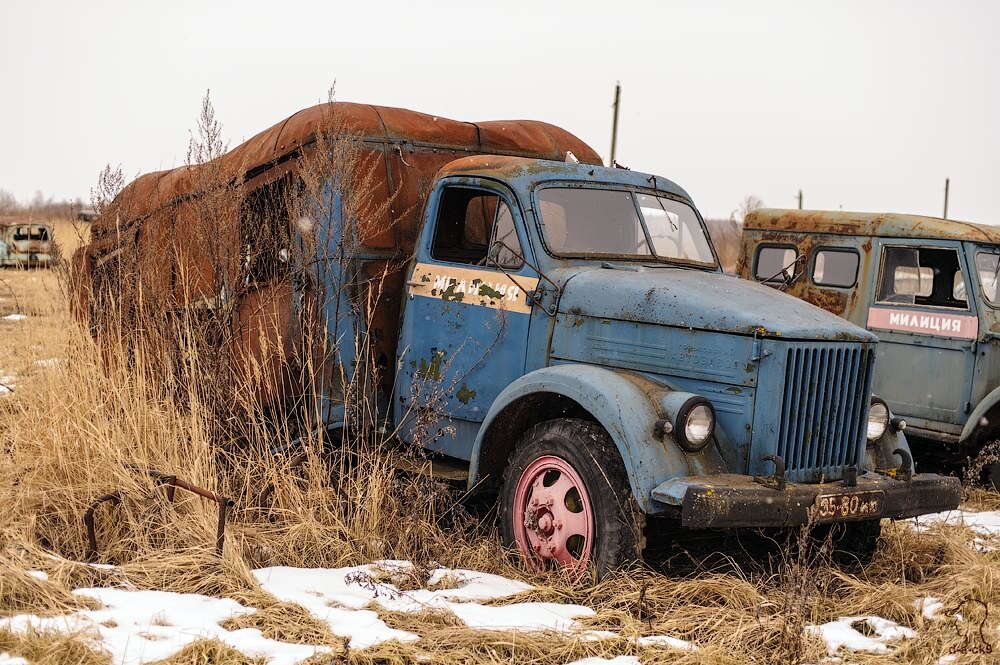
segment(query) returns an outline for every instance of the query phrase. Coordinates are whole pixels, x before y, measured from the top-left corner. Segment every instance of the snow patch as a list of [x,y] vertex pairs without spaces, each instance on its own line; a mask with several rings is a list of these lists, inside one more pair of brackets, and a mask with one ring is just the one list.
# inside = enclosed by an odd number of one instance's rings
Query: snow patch
[[12,656],[6,652],[2,652],[0,655],[0,665],[28,665],[28,661],[22,658]]
[[[805,627],[806,633],[820,636],[827,644],[828,655],[834,656],[842,646],[850,651],[862,651],[883,653],[888,651],[887,643],[899,639],[910,639],[916,637],[916,632],[908,627],[902,626],[890,620],[875,616],[857,616],[853,617],[845,617],[820,625],[810,625]],[[853,627],[857,624],[866,624],[875,636],[867,636]]]
[[939,612],[944,606],[944,604],[938,597],[928,596],[914,601],[914,608],[920,611],[925,620],[932,620],[936,619]]
[[19,313],[13,313],[3,317],[4,320],[8,321],[12,321],[14,322],[23,320],[29,317]]
[[[414,641],[420,638],[415,634],[390,628],[382,622],[374,611],[362,609],[374,603],[390,611],[413,612],[432,610],[450,612],[471,628],[495,630],[512,630],[569,632],[578,629],[575,618],[594,615],[593,610],[584,606],[550,603],[522,603],[500,606],[488,606],[473,602],[507,597],[531,589],[529,585],[494,575],[467,570],[439,569],[430,576],[428,588],[404,591],[387,580],[412,571],[412,563],[400,561],[387,561],[375,564],[334,569],[311,569],[275,567],[254,571],[254,575],[265,590],[281,600],[300,604],[322,621],[326,621],[335,634],[349,638],[351,648],[363,648],[388,640]],[[447,580],[449,588],[433,590],[435,585]]]
[[193,642],[204,639],[218,639],[251,658],[261,658],[274,665],[293,665],[317,653],[327,652],[325,647],[280,642],[264,637],[258,629],[225,630],[220,624],[229,618],[250,614],[256,611],[230,599],[218,599],[196,594],[184,594],[161,591],[133,591],[109,588],[87,588],[74,591],[77,595],[97,599],[104,606],[97,610],[83,610],[65,615],[50,617],[21,615],[0,619],[0,627],[16,633],[29,631],[79,633],[97,642],[111,657],[114,664],[128,665],[146,663],[168,658]]
[[925,531],[935,525],[964,526],[983,536],[992,537],[1000,537],[1000,511],[971,511],[959,509],[937,513],[927,514],[909,520],[918,531]]
[[637,645],[645,647],[667,647],[680,650],[697,651],[697,646],[691,643],[681,639],[664,635],[658,635],[636,638],[634,641]]
[[16,385],[17,376],[0,374],[0,395],[11,393]]

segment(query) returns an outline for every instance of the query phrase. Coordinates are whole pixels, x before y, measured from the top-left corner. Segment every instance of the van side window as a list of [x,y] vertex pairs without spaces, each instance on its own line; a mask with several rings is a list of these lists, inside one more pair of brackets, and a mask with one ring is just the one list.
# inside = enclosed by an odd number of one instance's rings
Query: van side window
[[755,277],[760,281],[773,282],[781,282],[786,281],[781,274],[782,270],[787,268],[790,275],[794,276],[799,267],[795,263],[797,255],[795,248],[783,246],[763,246],[758,249],[754,273]]
[[986,300],[992,304],[997,304],[997,290],[998,274],[1000,274],[1000,254],[989,252],[978,252],[976,255],[976,271],[978,272],[982,289]]
[[860,257],[856,251],[829,248],[817,250],[813,267],[812,280],[816,285],[843,288],[852,287],[856,284]]
[[[463,187],[446,187],[442,193],[430,256],[441,261],[473,265],[497,264],[505,268],[519,268],[521,251],[510,208],[497,194],[483,190]],[[493,256],[489,255],[493,246]]]
[[959,308],[967,308],[964,280],[957,251],[943,248],[887,247],[883,252],[877,300],[884,303]]

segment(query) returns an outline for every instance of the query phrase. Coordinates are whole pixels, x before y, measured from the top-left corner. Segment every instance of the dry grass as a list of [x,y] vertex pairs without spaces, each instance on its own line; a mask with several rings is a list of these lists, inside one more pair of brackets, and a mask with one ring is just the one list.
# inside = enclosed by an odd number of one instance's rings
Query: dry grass
[[[920,535],[903,524],[887,524],[878,557],[863,570],[846,571],[818,564],[792,589],[782,566],[732,565],[687,577],[645,570],[622,573],[602,582],[568,583],[556,576],[521,572],[500,549],[489,525],[441,509],[454,499],[445,487],[400,478],[375,455],[359,473],[353,466],[334,484],[318,455],[295,473],[249,452],[247,463],[277,484],[270,512],[255,507],[256,489],[223,472],[192,410],[151,393],[140,366],[128,374],[105,373],[89,340],[70,323],[57,271],[6,271],[1,274],[29,319],[0,323],[0,370],[16,376],[15,392],[0,398],[2,463],[0,467],[0,532],[0,615],[67,612],[86,603],[70,593],[73,588],[120,584],[229,597],[260,609],[256,615],[233,620],[228,628],[256,627],[275,639],[327,645],[350,662],[565,662],[586,656],[638,655],[643,662],[761,663],[781,660],[788,593],[808,593],[800,622],[817,624],[844,615],[875,614],[918,629],[918,639],[899,643],[890,655],[852,654],[850,662],[933,662],[961,644],[953,621],[925,621],[913,603],[934,595],[953,608],[969,597],[995,604],[1000,600],[1000,552],[977,552],[964,529],[941,527]],[[277,601],[259,589],[250,571],[264,565],[337,566],[364,563],[380,558],[408,558],[420,564],[411,579],[393,579],[403,588],[421,588],[432,562],[527,578],[538,586],[531,592],[497,602],[543,601],[584,604],[597,613],[583,622],[589,629],[614,631],[622,637],[591,642],[567,635],[473,631],[445,613],[403,614],[378,610],[388,625],[422,634],[418,644],[385,644],[344,655],[343,642],[301,608]],[[157,467],[236,497],[222,560],[213,553],[215,504],[185,497],[170,505],[151,481],[129,468],[136,463]],[[106,661],[73,636],[0,634],[0,648],[39,663],[100,663]],[[82,513],[90,499],[113,488],[126,491],[122,506],[99,509],[101,560],[119,565],[113,571],[77,564],[85,555]],[[218,642],[198,642],[171,659],[170,663],[253,663]],[[697,653],[636,646],[628,637],[667,634],[698,643]],[[806,636],[801,644],[803,661],[816,663],[825,653],[820,639]],[[966,499],[969,507],[995,509],[1000,503],[995,494],[973,490]],[[969,654],[963,662],[992,662],[990,655]],[[26,575],[29,568],[47,571],[48,582]],[[0,302],[4,315],[13,309],[9,296]],[[56,357],[59,363],[34,363]]]
[[[914,602],[933,595],[952,608],[970,597],[994,604],[1000,599],[1000,553],[975,550],[969,531],[942,526],[922,535],[902,524],[887,524],[879,554],[864,570],[842,570],[778,547],[752,552],[738,560],[690,554],[692,574],[640,568],[602,580],[568,581],[557,573],[527,573],[501,548],[493,523],[465,510],[459,488],[395,471],[392,433],[381,433],[364,370],[339,377],[352,428],[345,443],[334,447],[307,426],[317,418],[306,399],[292,418],[268,419],[254,396],[269,376],[256,365],[234,378],[224,345],[211,345],[208,334],[231,325],[233,311],[222,308],[169,325],[160,304],[141,301],[134,274],[113,275],[98,316],[104,341],[101,348],[70,318],[65,269],[0,272],[0,317],[18,311],[28,319],[0,322],[0,380],[15,390],[0,397],[0,614],[62,614],[91,603],[71,593],[76,588],[120,585],[232,598],[259,611],[227,622],[227,629],[256,628],[272,639],[328,646],[332,652],[313,661],[372,663],[436,662],[563,663],[589,656],[637,655],[645,663],[719,663],[818,662],[826,653],[821,639],[803,635],[800,627],[849,615],[876,614],[917,629],[919,638],[899,644],[890,654],[851,654],[850,662],[932,663],[961,644],[953,621],[924,621]],[[524,579],[536,585],[532,591],[494,603],[534,601],[584,604],[596,613],[580,622],[588,629],[615,632],[613,639],[584,639],[579,635],[471,630],[447,612],[400,613],[373,606],[387,624],[422,636],[415,644],[384,643],[363,651],[347,651],[343,641],[301,607],[279,601],[259,588],[251,570],[267,566],[336,567],[368,563],[382,558],[414,561],[414,570],[384,579],[404,591],[425,588],[436,565],[474,569]],[[108,660],[78,635],[0,633],[0,649],[39,663],[103,663]],[[349,143],[320,139],[315,161],[306,160],[301,174],[305,197],[293,203],[289,219],[333,219],[316,210],[331,179],[343,176],[323,169],[352,163]],[[216,504],[179,491],[171,503],[164,488],[140,470],[152,467],[233,499],[222,557],[215,554]],[[165,662],[219,664],[254,662],[222,643],[201,640]],[[122,502],[96,508],[98,561],[115,565],[104,569],[80,563],[88,556],[82,514],[97,496],[118,491]],[[204,142],[190,153],[206,160],[220,152],[219,130],[207,102],[199,128]],[[321,329],[296,360],[312,386],[328,339]],[[235,203],[206,181],[201,218],[212,220]],[[664,634],[697,643],[697,653],[641,645],[635,638]],[[55,236],[67,258],[85,237],[68,222],[55,220]],[[345,219],[380,218],[364,206],[379,205],[361,191],[348,198]],[[1000,509],[997,494],[970,490],[966,503],[975,508]],[[305,433],[297,444],[302,464],[271,452],[275,444],[292,445],[296,431]],[[322,266],[351,261],[341,244],[336,255],[299,257]],[[362,319],[371,316],[377,292],[355,303]],[[108,170],[99,190],[112,194],[121,180]],[[992,662],[989,654],[971,654],[964,662]],[[358,336],[359,362],[372,341]],[[226,274],[232,289],[250,281]],[[29,569],[45,571],[47,581],[28,574]],[[995,631],[1000,607],[988,621]],[[348,228],[341,237],[354,237],[361,231]]]

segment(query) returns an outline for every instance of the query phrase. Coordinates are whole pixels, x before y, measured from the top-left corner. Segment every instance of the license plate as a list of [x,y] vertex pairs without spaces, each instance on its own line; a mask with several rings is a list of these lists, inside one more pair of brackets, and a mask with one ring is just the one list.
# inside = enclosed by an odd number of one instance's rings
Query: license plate
[[881,515],[884,495],[883,491],[872,491],[868,492],[818,495],[813,506],[815,522],[828,522],[846,520],[857,520],[875,518]]

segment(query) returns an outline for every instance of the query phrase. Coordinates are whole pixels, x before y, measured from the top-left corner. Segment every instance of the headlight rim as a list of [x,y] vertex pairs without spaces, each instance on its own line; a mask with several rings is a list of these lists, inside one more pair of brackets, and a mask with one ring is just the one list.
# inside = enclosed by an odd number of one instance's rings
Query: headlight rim
[[[709,400],[701,396],[696,395],[686,401],[678,411],[674,425],[674,435],[679,445],[688,452],[699,452],[709,445],[714,438],[714,434],[717,422],[717,416],[713,405]],[[708,434],[702,442],[696,443],[689,440],[687,436],[687,420],[692,411],[699,406],[705,406],[709,411],[711,418]]]
[[[892,417],[891,412],[886,401],[877,395],[872,395],[870,399],[869,411],[866,423],[866,439],[868,443],[873,444],[883,437],[888,430],[890,421]],[[885,409],[885,416],[881,424],[881,428],[875,436],[870,436],[873,410],[876,405]]]

